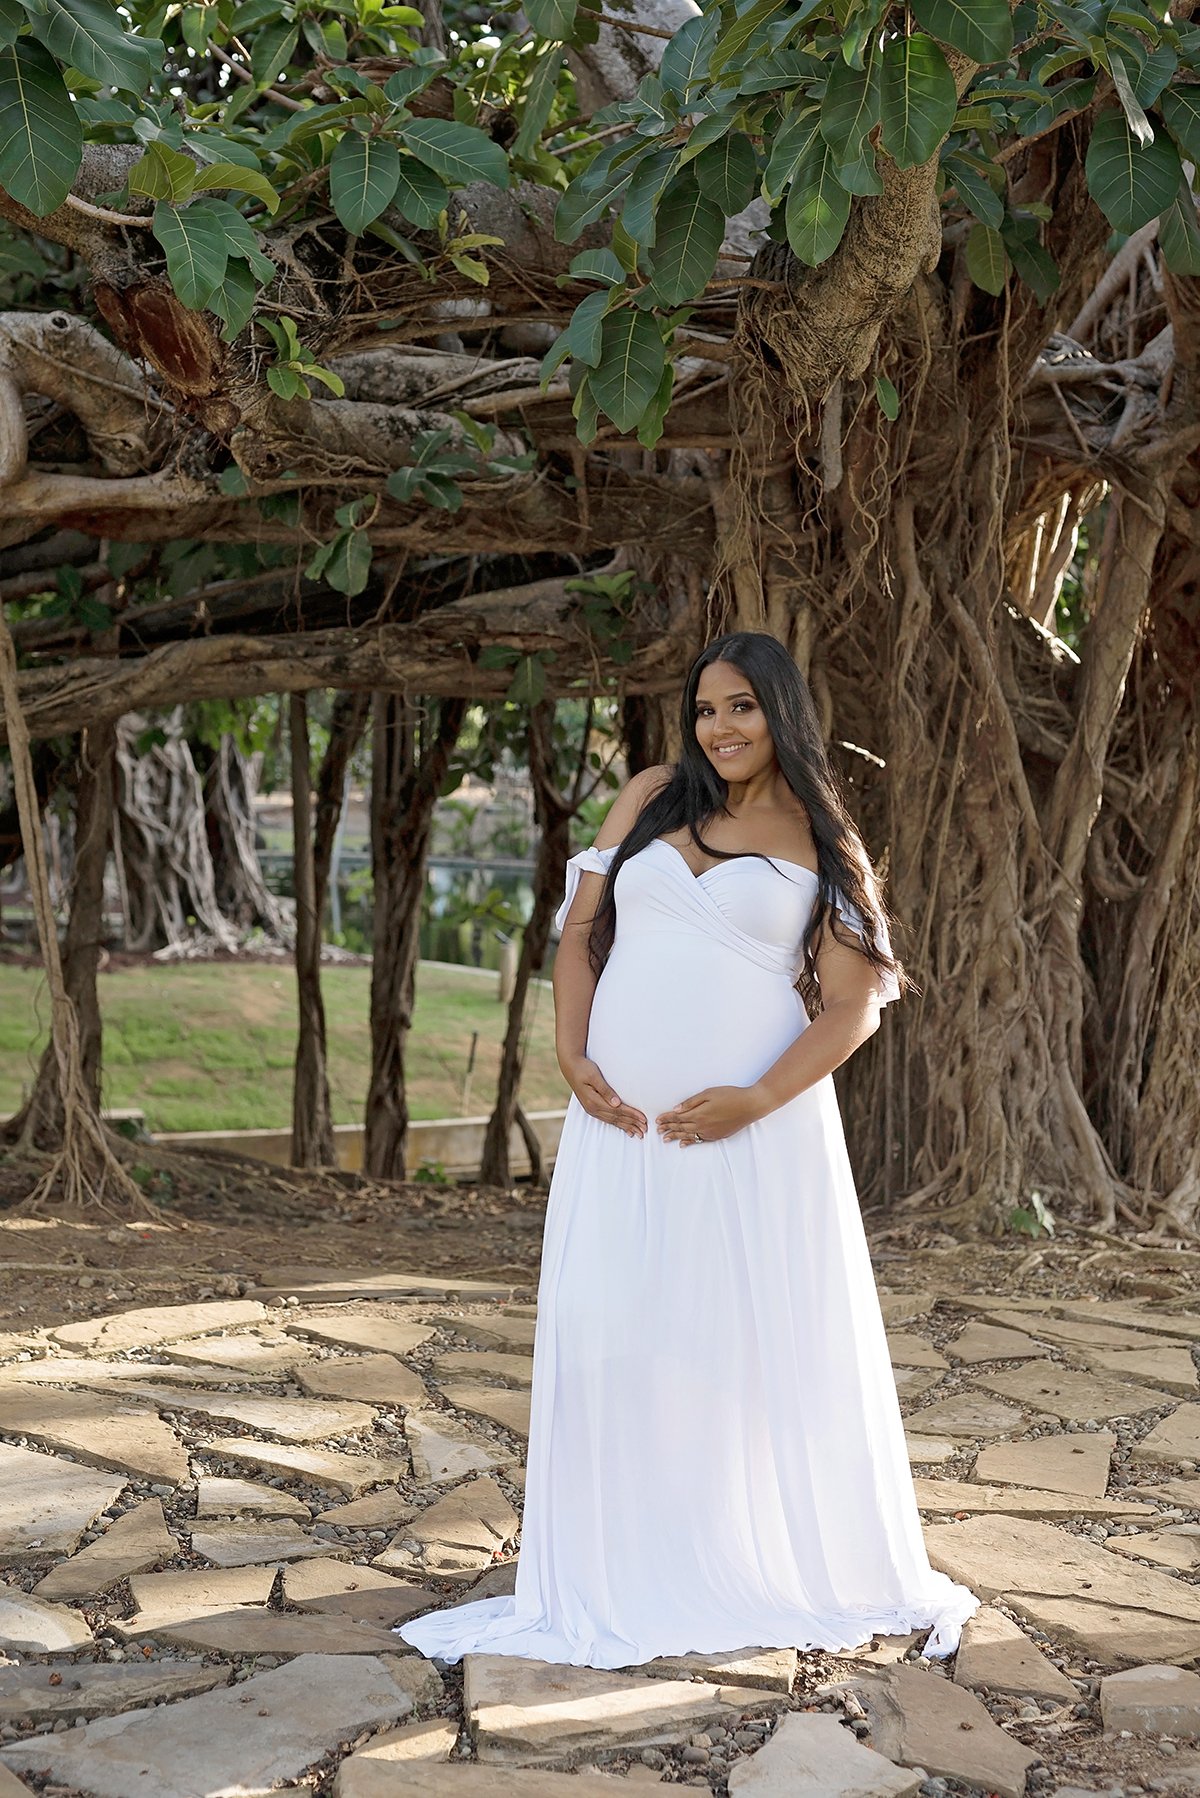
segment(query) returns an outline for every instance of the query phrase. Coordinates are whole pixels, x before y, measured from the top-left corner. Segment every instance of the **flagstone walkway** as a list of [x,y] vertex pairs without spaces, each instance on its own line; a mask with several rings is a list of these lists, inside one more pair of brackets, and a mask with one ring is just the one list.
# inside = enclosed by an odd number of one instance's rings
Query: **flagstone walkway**
[[1179,1304],[998,1299],[957,1292],[883,1295],[931,1560],[985,1600],[952,1664],[919,1662],[920,1638],[877,1639],[841,1656],[756,1647],[609,1672],[479,1654],[449,1668],[412,1653],[391,1628],[433,1605],[513,1590],[519,1536],[535,1318],[529,1290],[459,1277],[283,1270],[241,1298],[130,1310],[0,1339],[0,1798],[218,1798],[284,1791],[324,1798],[578,1798],[654,1783],[762,1798],[864,1798],[1200,1794],[1200,1334],[1200,1318]]

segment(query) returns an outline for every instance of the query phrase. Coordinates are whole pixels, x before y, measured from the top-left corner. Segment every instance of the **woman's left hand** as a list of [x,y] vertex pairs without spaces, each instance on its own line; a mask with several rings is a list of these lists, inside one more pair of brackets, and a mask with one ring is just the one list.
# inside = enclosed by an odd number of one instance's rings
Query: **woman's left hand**
[[728,1137],[764,1115],[755,1087],[718,1086],[705,1089],[658,1116],[656,1123],[661,1141],[680,1141],[684,1147],[693,1146],[697,1132],[703,1142],[713,1142]]

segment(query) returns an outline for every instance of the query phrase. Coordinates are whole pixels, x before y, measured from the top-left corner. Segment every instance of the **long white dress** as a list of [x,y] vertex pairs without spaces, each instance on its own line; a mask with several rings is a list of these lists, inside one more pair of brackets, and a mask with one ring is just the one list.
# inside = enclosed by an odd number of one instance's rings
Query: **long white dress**
[[[837,1648],[932,1626],[925,1654],[950,1655],[979,1600],[930,1566],[922,1537],[889,1353],[831,1075],[725,1140],[684,1145],[659,1139],[656,1114],[709,1085],[753,1083],[809,1023],[793,982],[817,877],[800,863],[744,857],[694,875],[680,851],[658,838],[624,863],[616,878],[616,940],[594,992],[586,1049],[623,1100],[647,1114],[647,1135],[635,1139],[569,1101],[548,1198],[538,1292],[526,1489],[514,1593],[450,1605],[407,1620],[395,1632],[425,1654],[449,1662],[479,1650],[599,1668],[631,1667],[658,1656],[756,1647]],[[570,858],[560,929],[583,870],[605,872],[616,850],[590,848]],[[839,895],[842,913],[861,933],[862,917]],[[884,1003],[899,996],[894,977],[880,988]]]

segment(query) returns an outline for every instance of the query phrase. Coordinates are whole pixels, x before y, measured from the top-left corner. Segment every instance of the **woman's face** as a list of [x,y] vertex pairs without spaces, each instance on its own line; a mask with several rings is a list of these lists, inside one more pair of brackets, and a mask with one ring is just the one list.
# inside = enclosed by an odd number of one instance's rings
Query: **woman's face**
[[739,669],[724,661],[714,661],[703,669],[697,686],[695,729],[698,743],[728,783],[740,783],[768,769],[775,762],[774,745],[765,717],[747,677]]

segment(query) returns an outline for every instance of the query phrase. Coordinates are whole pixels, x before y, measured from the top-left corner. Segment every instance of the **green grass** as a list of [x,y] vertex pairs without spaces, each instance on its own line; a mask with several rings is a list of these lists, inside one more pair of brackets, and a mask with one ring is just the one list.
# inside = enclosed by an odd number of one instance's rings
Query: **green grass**
[[[108,1107],[141,1107],[154,1131],[286,1127],[291,1122],[291,1084],[297,1014],[294,981],[286,965],[219,963],[137,968],[101,974],[99,984],[104,1027],[104,1102]],[[419,970],[415,1019],[407,1050],[408,1098],[414,1120],[458,1114],[472,1031],[480,1032],[468,1108],[473,1115],[491,1110],[506,1012],[496,999],[497,979],[422,965]],[[336,1123],[360,1123],[369,1075],[369,968],[333,966],[323,970],[333,1114]],[[0,1118],[17,1110],[41,1053],[49,1007],[42,971],[0,964]],[[535,986],[529,999],[533,1020],[521,1097],[528,1110],[561,1107],[569,1096],[554,1059],[552,996],[547,986]]]

